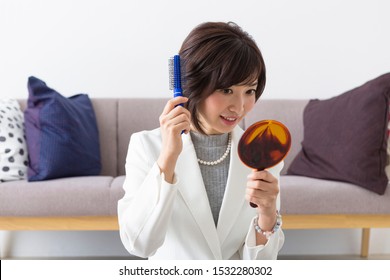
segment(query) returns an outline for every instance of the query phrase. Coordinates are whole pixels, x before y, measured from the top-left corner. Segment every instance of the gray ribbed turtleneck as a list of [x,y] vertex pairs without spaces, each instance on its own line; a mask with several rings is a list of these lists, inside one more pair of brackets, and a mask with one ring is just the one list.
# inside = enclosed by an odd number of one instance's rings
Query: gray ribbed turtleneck
[[[215,224],[217,226],[219,214],[226,185],[230,160],[230,153],[222,162],[216,165],[210,166],[199,164],[209,201]],[[214,135],[205,135],[191,131],[191,137],[198,159],[206,161],[214,161],[219,159],[226,151],[228,143],[228,134]]]

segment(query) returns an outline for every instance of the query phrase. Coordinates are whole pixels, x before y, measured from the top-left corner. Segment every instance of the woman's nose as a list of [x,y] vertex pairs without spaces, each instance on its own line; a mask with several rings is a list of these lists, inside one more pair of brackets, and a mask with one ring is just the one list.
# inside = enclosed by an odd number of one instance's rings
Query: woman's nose
[[244,96],[243,94],[236,94],[232,101],[232,103],[229,109],[231,109],[229,110],[238,114],[240,114],[243,112],[244,112],[245,101]]

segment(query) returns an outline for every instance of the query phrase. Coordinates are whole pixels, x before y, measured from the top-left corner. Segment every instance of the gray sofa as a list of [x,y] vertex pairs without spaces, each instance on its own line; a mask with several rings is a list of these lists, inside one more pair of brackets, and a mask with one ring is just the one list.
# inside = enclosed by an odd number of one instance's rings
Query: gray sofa
[[[158,118],[167,99],[108,98],[92,100],[97,119],[100,137],[102,167],[101,176],[64,178],[37,182],[13,181],[0,184],[0,230],[118,230],[116,219],[117,202],[123,195],[122,185],[125,177],[124,165],[129,140],[132,133],[142,130],[152,129],[158,126]],[[363,228],[361,256],[368,256],[369,229],[376,227],[390,227],[390,188],[381,196],[360,187],[347,183],[315,179],[306,177],[285,175],[287,168],[301,148],[300,144],[303,138],[303,110],[309,100],[274,100],[260,99],[253,111],[247,116],[243,123],[244,128],[261,119],[276,119],[287,125],[292,135],[292,148],[286,159],[281,179],[281,210],[285,229],[344,228]],[[21,107],[25,108],[26,104],[25,100],[20,100]]]

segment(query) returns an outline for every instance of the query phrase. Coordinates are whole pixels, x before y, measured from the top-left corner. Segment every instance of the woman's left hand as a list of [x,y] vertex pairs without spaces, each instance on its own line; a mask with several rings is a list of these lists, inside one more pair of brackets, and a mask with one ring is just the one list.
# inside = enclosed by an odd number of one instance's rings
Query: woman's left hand
[[246,199],[250,202],[256,204],[259,215],[270,215],[274,217],[276,212],[276,205],[277,197],[279,193],[279,187],[278,180],[269,172],[265,170],[261,171],[253,170],[248,176],[247,186],[246,193]]

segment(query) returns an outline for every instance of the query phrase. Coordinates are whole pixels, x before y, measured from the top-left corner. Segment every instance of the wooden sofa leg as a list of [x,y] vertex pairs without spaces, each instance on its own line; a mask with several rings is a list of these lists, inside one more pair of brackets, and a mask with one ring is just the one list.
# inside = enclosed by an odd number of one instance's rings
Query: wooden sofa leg
[[3,231],[1,232],[0,233],[0,260],[7,259],[10,257],[13,243],[14,240],[13,231]]
[[368,257],[369,249],[370,232],[370,228],[363,228],[362,231],[362,235],[361,252],[361,256],[362,258],[366,258]]

